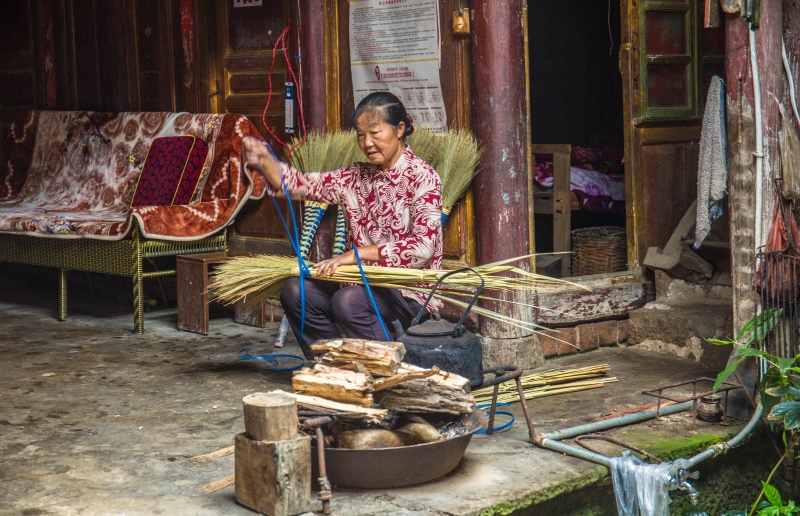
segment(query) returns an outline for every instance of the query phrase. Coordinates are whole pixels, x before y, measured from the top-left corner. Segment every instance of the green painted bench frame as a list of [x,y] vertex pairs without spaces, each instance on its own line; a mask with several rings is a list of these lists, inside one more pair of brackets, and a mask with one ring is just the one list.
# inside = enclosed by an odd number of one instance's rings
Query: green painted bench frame
[[147,259],[185,254],[227,250],[226,229],[219,234],[198,241],[172,241],[150,240],[142,238],[138,223],[134,220],[131,236],[125,239],[112,241],[82,238],[74,239],[52,238],[10,233],[0,234],[0,262],[6,262],[56,268],[60,270],[60,291],[58,319],[64,321],[67,317],[67,271],[74,270],[131,277],[133,281],[134,330],[140,334],[144,333],[144,310],[143,279],[175,275],[175,269],[148,272],[144,272],[143,261]]

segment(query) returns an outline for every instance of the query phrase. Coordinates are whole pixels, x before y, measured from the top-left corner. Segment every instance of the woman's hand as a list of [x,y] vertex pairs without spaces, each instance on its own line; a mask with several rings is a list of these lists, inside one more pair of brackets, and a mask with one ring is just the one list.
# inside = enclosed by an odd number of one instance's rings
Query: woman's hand
[[257,138],[248,136],[243,138],[243,145],[241,154],[243,164],[247,164],[259,167],[272,188],[277,191],[281,191],[282,187],[278,168],[278,164],[263,141]]
[[315,265],[316,269],[316,275],[319,277],[329,277],[333,275],[338,267],[342,265],[352,265],[356,264],[355,254],[352,249],[342,254],[319,262]]
[[[316,277],[329,277],[333,275],[338,267],[342,265],[354,265],[357,263],[354,250],[351,249],[342,254],[326,260],[321,261],[315,264],[316,272]],[[360,260],[373,262],[380,262],[381,260],[377,245],[371,245],[358,248]]]

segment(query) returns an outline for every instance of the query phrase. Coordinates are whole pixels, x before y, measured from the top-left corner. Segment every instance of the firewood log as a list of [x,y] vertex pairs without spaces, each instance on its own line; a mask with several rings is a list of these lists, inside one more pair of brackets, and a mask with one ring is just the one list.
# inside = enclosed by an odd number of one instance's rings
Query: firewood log
[[316,364],[313,369],[309,368],[304,368],[294,373],[292,380],[292,386],[296,393],[313,396],[317,396],[327,399],[346,403],[350,403],[364,407],[370,407],[374,404],[372,394],[373,388],[373,380],[371,375],[328,366],[321,364]]
[[319,341],[312,345],[312,350],[316,353],[322,353],[321,362],[327,365],[335,367],[342,367],[354,362],[362,363],[373,376],[391,376],[396,373],[405,354],[405,348],[403,344],[398,342],[382,342],[359,339],[333,339]]

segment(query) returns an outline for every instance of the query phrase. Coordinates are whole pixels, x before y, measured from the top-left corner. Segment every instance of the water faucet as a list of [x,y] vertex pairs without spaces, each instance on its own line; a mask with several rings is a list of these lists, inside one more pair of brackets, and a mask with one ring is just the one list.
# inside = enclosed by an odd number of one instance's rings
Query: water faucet
[[670,491],[675,490],[687,491],[692,505],[696,505],[699,499],[699,496],[694,486],[688,482],[687,478],[699,479],[699,471],[692,472],[681,468],[677,470],[676,476],[670,475],[667,480],[668,488]]

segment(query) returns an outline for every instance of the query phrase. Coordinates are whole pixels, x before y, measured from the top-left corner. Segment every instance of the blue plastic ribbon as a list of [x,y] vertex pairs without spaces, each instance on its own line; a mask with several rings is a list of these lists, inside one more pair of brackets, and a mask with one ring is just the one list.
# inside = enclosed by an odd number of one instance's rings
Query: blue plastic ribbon
[[[300,276],[299,286],[300,290],[301,314],[300,330],[298,338],[298,345],[302,346],[302,339],[304,334],[304,330],[306,309],[305,284],[305,278],[311,278],[311,273],[304,260],[300,248],[300,237],[293,207],[289,191],[283,176],[278,169],[282,187],[285,194],[290,211],[294,235],[294,237],[274,197],[270,196],[282,223],[286,231],[289,242],[297,257]],[[267,148],[274,160],[278,163],[278,159],[270,145],[266,142],[262,142]],[[253,164],[259,172],[266,180],[266,176],[257,164]]]
[[[509,412],[505,411],[495,411],[495,416],[500,415],[508,416],[510,420],[497,428],[493,428],[493,433],[501,432],[511,427],[515,423],[515,418],[513,414]],[[491,407],[491,403],[484,403],[476,405],[476,409],[485,409]],[[501,402],[496,404],[496,406],[510,406],[510,403],[506,402]],[[475,431],[476,434],[487,434],[487,429]],[[490,415],[490,411],[486,411],[487,415]]]
[[[305,362],[303,358],[296,355],[288,354],[251,355],[247,353],[251,348],[245,348],[239,351],[239,358],[242,360],[265,360],[270,366],[270,372],[285,372],[298,370],[304,366]],[[283,359],[298,360],[300,363],[294,366],[288,367],[279,367],[278,359]]]
[[389,333],[383,321],[372,293],[360,259],[357,246],[353,246],[353,248],[357,263],[366,291],[385,336],[387,342],[391,340]]

